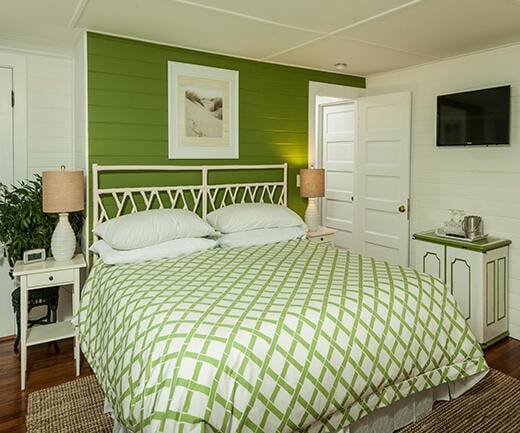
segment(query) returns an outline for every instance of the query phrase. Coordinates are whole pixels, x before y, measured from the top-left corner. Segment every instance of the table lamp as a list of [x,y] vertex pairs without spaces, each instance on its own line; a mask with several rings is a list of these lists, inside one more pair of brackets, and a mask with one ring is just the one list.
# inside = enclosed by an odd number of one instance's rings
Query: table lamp
[[308,230],[312,232],[317,230],[319,225],[320,219],[317,207],[314,199],[318,197],[324,197],[324,169],[319,169],[311,168],[309,169],[300,169],[300,196],[308,198],[308,205],[305,214],[305,222],[308,226]]
[[64,165],[60,171],[44,171],[42,177],[43,201],[43,213],[59,213],[59,220],[53,233],[51,241],[51,249],[53,257],[57,261],[64,261],[69,260],[73,257],[76,247],[76,239],[75,234],[68,220],[68,213],[83,210],[84,208],[84,180],[83,171],[79,170],[66,170]]

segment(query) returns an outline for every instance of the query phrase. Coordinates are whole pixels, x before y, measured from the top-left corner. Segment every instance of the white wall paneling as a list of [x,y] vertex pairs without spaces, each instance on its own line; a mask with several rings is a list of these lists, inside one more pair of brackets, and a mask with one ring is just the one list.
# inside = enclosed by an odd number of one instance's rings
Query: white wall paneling
[[60,57],[40,55],[29,55],[27,59],[27,71],[28,83],[27,87],[28,139],[28,174],[39,173],[45,170],[56,170],[63,164],[70,168],[74,167],[73,126],[74,113],[73,96],[73,64],[72,57]]
[[[448,208],[464,209],[467,214],[477,214],[483,217],[486,232],[498,237],[511,239],[509,285],[509,330],[513,337],[520,339],[520,108],[520,44],[408,69],[367,76],[367,94],[389,93],[404,90],[412,92],[411,190],[411,233],[439,227],[448,217]],[[497,86],[511,84],[512,97],[511,116],[511,146],[493,147],[436,147],[436,96],[442,94]]]
[[[73,167],[74,143],[73,121],[74,117],[73,88],[73,56],[71,52],[38,46],[7,41],[0,41],[0,66],[13,67],[13,83],[15,94],[14,121],[14,181],[21,180],[47,169],[57,169],[62,164]],[[8,265],[0,267],[0,280],[3,288],[0,292],[0,304],[6,307],[1,309],[0,320],[0,337],[13,334],[15,330],[13,313],[10,300],[11,290],[14,286],[8,276]]]
[[[0,109],[0,120],[5,127],[0,126],[2,143],[1,155],[2,161],[0,177],[1,182],[9,184],[25,178],[27,171],[27,149],[26,130],[27,126],[26,105],[26,57],[9,52],[0,51],[0,66],[4,72],[3,76]],[[11,293],[15,286],[9,275],[9,264],[0,253],[0,337],[15,334],[15,318],[11,304]],[[11,90],[15,92],[15,107],[11,107]]]

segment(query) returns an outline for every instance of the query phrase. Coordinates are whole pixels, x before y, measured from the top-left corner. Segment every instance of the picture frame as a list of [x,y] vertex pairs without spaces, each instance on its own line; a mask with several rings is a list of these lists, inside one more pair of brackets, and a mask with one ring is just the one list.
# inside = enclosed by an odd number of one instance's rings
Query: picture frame
[[238,71],[178,62],[168,61],[168,159],[237,159],[239,155],[238,132]]

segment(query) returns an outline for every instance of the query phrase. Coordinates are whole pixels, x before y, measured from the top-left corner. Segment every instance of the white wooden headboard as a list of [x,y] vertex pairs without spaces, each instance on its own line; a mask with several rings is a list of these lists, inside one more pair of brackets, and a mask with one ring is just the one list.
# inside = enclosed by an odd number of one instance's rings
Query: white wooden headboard
[[[93,164],[92,168],[93,186],[93,229],[102,222],[120,215],[155,208],[184,208],[200,214],[205,220],[207,213],[230,204],[245,203],[271,203],[287,206],[287,163],[275,165],[215,165],[193,166],[150,166],[128,165],[101,165]],[[187,185],[126,187],[108,188],[100,188],[100,177],[102,173],[120,173],[125,172],[129,174],[163,172],[179,173],[183,172],[195,174],[199,177],[199,182]],[[262,170],[276,173],[277,181],[255,182],[240,182],[228,184],[212,184],[209,179],[210,173],[219,171],[238,172],[249,171],[257,171]]]

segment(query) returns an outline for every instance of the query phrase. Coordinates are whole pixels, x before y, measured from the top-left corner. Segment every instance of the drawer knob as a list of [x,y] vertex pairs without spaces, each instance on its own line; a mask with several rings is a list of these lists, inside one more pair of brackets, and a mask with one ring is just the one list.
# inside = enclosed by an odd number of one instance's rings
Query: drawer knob
[[322,237],[319,239],[322,241],[325,239]]
[[52,281],[54,280],[54,278],[51,274],[51,276],[49,276],[49,280]]

